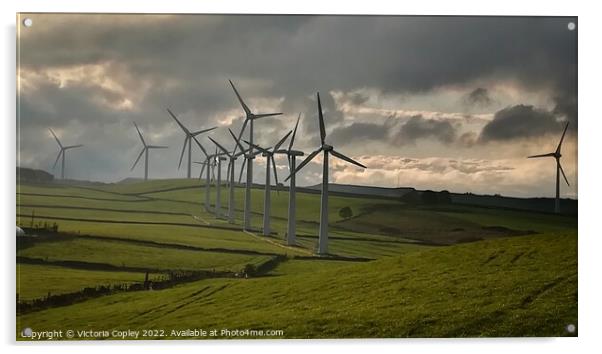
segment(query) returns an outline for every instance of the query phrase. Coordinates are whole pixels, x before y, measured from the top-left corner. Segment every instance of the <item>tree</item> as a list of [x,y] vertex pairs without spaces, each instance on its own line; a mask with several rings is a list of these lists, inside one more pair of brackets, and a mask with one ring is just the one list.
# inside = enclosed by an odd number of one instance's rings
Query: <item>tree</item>
[[348,219],[352,217],[353,215],[352,209],[349,207],[348,206],[341,208],[339,211],[339,216],[344,219]]

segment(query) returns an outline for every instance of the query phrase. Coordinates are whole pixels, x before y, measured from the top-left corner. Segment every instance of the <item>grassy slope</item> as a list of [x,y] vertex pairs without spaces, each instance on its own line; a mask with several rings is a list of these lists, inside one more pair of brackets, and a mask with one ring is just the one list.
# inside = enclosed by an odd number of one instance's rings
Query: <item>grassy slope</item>
[[565,336],[564,326],[577,322],[577,246],[575,232],[560,232],[555,234],[499,239],[414,252],[400,257],[385,258],[374,262],[349,265],[319,263],[319,267],[313,267],[307,263],[284,265],[275,271],[277,276],[243,280],[205,280],[162,291],[129,293],[109,296],[66,307],[50,309],[17,318],[17,329],[35,324],[35,329],[62,329],[161,328],[166,329],[205,328],[283,329],[288,338],[325,337],[411,337],[472,336]]
[[[142,282],[145,278],[145,274],[132,272],[98,271],[75,269],[54,266],[21,264],[17,264],[17,292],[21,300],[28,300],[45,297],[49,292],[53,295],[74,292],[78,291],[86,287],[94,287],[99,285],[122,284],[138,282]],[[157,274],[149,274],[151,280],[158,276]]]
[[263,256],[212,252],[154,247],[122,242],[117,242],[92,239],[79,238],[71,240],[56,242],[42,242],[18,252],[19,256],[42,259],[50,261],[63,260],[110,264],[119,267],[125,267],[146,268],[164,271],[171,270],[220,270],[241,271],[247,263],[259,263],[268,259],[268,256]]

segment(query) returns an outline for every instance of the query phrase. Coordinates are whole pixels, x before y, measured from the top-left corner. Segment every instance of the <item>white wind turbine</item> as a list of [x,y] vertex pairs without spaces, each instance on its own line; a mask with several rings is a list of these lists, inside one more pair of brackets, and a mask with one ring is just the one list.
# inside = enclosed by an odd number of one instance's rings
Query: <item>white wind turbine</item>
[[144,180],[146,181],[148,179],[149,163],[149,150],[152,149],[163,149],[168,147],[166,146],[147,145],[143,137],[143,136],[135,122],[133,122],[134,125],[137,131],[141,141],[143,145],[143,149],[142,150],[138,156],[135,162],[131,168],[131,170],[133,170],[139,161],[142,155],[145,154]]
[[179,169],[181,165],[185,150],[188,149],[188,159],[187,174],[187,178],[191,179],[191,167],[192,147],[191,142],[192,144],[192,138],[200,134],[211,131],[218,127],[207,128],[209,129],[204,129],[194,132],[189,131],[178,119],[174,113],[168,108],[167,111],[180,127],[183,131],[185,133],[185,137],[184,142],[179,161],[178,168]]
[[299,114],[289,145],[288,149],[282,149],[277,151],[277,153],[286,154],[288,159],[290,176],[289,189],[288,217],[287,238],[287,245],[292,246],[296,244],[296,178],[295,173],[297,156],[303,156],[304,154],[302,151],[292,150],[301,114]]
[[199,181],[206,167],[207,168],[207,172],[205,186],[205,201],[204,203],[206,212],[209,212],[210,208],[210,170],[211,166],[210,165],[211,157],[196,137],[192,137],[203,153],[205,157],[205,161],[201,162],[194,162],[202,165],[202,167],[199,176]]
[[270,167],[273,167],[273,170],[277,191],[279,186],[277,171],[274,158],[275,153],[286,140],[293,131],[290,131],[272,148],[265,149],[255,144],[245,141],[249,146],[257,149],[262,152],[262,156],[266,157],[266,170],[264,192],[264,202],[263,225],[263,235],[268,237],[271,233],[270,221],[271,215],[271,186],[270,175],[271,177]]
[[52,129],[48,128],[58,144],[60,149],[59,154],[58,154],[52,169],[54,170],[55,167],[61,157],[62,157],[61,164],[61,179],[65,179],[65,154],[66,150],[72,149],[84,146],[80,144],[76,145],[68,146],[63,146],[59,139],[58,138],[55,134]]
[[318,116],[320,132],[321,146],[313,152],[288,176],[286,180],[290,179],[292,176],[300,170],[316,156],[321,152],[323,152],[323,169],[322,182],[321,205],[320,216],[319,239],[318,254],[323,255],[328,254],[328,184],[329,162],[329,155],[332,155],[338,158],[363,168],[367,168],[367,167],[356,161],[336,151],[333,146],[326,144],[325,140],[326,134],[320,98],[319,93],[317,93],[318,109]]
[[[241,155],[245,154],[246,151],[241,147],[241,151],[237,153],[231,152],[226,149],[220,144],[212,138],[208,138],[213,141],[216,146],[226,155],[229,161],[228,163],[227,174],[229,188],[228,201],[228,220],[230,223],[234,223],[234,216],[235,202],[234,198],[235,190],[234,172],[236,159]],[[236,140],[236,137],[230,129],[228,129],[230,133],[234,139],[237,145],[240,143]]]
[[[245,196],[243,220],[243,227],[246,231],[251,229],[251,191],[253,180],[253,169],[252,162],[255,156],[253,152],[253,147],[251,146],[248,154],[246,154],[247,175],[245,189]],[[259,118],[281,115],[283,113],[277,113],[257,114],[253,113],[243,100],[231,80],[229,81],[246,115],[240,132],[237,140],[240,141],[246,127],[249,123],[249,141],[253,144],[254,134],[254,121]]]
[[570,185],[563,169],[560,163],[561,153],[561,149],[562,143],[566,133],[569,123],[567,122],[563,132],[562,136],[555,152],[544,154],[538,155],[528,156],[528,158],[553,157],[555,158],[556,162],[556,171],[555,208],[555,213],[560,213],[560,178],[559,176],[561,172],[568,187]]

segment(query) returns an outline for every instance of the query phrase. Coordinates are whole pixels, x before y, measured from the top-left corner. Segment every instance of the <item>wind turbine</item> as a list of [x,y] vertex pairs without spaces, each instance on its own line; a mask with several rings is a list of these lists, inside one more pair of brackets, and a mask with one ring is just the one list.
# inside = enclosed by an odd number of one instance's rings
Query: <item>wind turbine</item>
[[62,157],[61,162],[61,179],[65,179],[65,154],[66,150],[72,149],[84,146],[80,144],[76,145],[68,146],[63,146],[60,141],[57,137],[53,130],[49,128],[50,131],[53,136],[58,144],[60,149],[59,154],[58,154],[52,169],[54,170],[55,167],[61,157]]
[[[214,156],[217,161],[217,171],[216,192],[215,215],[217,218],[221,217],[221,169],[222,171],[221,164],[223,160],[224,162],[227,158],[223,156],[224,154],[229,155],[228,151],[222,147],[219,143],[210,137],[209,138],[216,146],[216,152]],[[217,152],[217,148],[224,151],[219,154]]]
[[187,174],[187,178],[190,179],[191,177],[191,163],[192,147],[191,142],[192,144],[192,138],[200,134],[211,131],[218,127],[214,127],[193,132],[189,131],[178,119],[174,113],[169,109],[166,110],[177,123],[184,132],[186,137],[185,137],[183,146],[178,166],[178,170],[181,166],[181,165],[185,150],[188,149],[188,159]]
[[[246,152],[242,147],[240,152],[236,153],[230,152],[215,140],[210,137],[208,138],[227,156],[229,160],[227,172],[227,177],[229,181],[228,208],[228,220],[230,223],[234,223],[234,210],[235,206],[234,197],[234,176],[235,162],[238,157]],[[229,131],[236,143],[237,146],[239,143],[236,139],[236,137],[233,132],[229,128]]]
[[561,172],[562,174],[567,185],[567,186],[571,186],[570,185],[563,169],[560,163],[560,158],[562,157],[561,153],[561,149],[562,143],[566,133],[569,123],[567,122],[563,132],[562,136],[555,152],[545,154],[529,156],[527,157],[529,158],[554,157],[556,161],[556,186],[555,209],[555,213],[560,213],[560,180],[559,176]]
[[205,209],[208,213],[210,209],[210,167],[211,169],[210,163],[211,157],[202,145],[194,135],[192,138],[202,151],[205,156],[205,161],[197,163],[203,164],[199,175],[199,179],[201,179],[202,174],[206,167],[207,175],[206,173],[205,192]]
[[367,167],[356,161],[336,151],[333,146],[326,144],[325,140],[326,134],[320,98],[319,93],[317,93],[318,109],[318,115],[320,131],[321,146],[316,150],[307,156],[307,158],[288,176],[286,180],[290,179],[292,176],[300,170],[316,156],[321,152],[323,152],[323,168],[322,183],[321,204],[320,217],[319,240],[318,253],[322,255],[328,254],[328,184],[329,162],[329,154],[360,167],[367,168]]
[[[253,146],[251,146],[248,154],[246,154],[247,176],[245,191],[245,198],[243,219],[244,221],[243,228],[247,230],[251,229],[251,191],[253,180],[253,174],[252,163],[255,156],[253,153]],[[231,80],[229,81],[246,115],[240,132],[237,141],[238,139],[239,142],[248,123],[249,125],[249,142],[253,145],[253,136],[254,120],[265,117],[281,115],[283,113],[277,113],[257,114],[253,113],[243,100]],[[236,153],[236,147],[234,151]]]
[[143,137],[143,136],[135,122],[133,122],[134,125],[137,131],[143,145],[143,149],[142,150],[138,156],[135,162],[131,168],[131,170],[133,170],[139,161],[142,155],[145,154],[145,163],[144,178],[145,182],[148,178],[149,160],[149,150],[152,149],[160,149],[167,148],[167,146],[165,146],[147,145]]
[[268,237],[271,233],[270,223],[271,209],[271,195],[270,166],[272,166],[277,190],[279,185],[274,156],[275,153],[286,140],[293,131],[290,131],[272,148],[265,149],[259,146],[246,141],[245,142],[251,146],[256,148],[261,151],[263,156],[266,157],[266,176],[264,196],[263,230],[263,235]]
[[304,156],[303,151],[292,150],[301,114],[299,114],[289,145],[288,149],[282,149],[275,152],[277,153],[286,154],[288,159],[290,175],[289,192],[288,215],[287,241],[287,245],[292,246],[296,244],[296,179],[295,177],[296,161],[297,156]]

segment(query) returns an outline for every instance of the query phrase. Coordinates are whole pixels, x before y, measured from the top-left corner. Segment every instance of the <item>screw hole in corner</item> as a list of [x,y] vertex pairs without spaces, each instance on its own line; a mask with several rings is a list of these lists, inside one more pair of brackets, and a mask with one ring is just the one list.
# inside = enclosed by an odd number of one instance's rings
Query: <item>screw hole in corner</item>
[[577,25],[573,22],[569,22],[567,25],[568,30],[571,31],[575,30],[576,26]]
[[31,27],[33,24],[33,20],[30,18],[25,18],[23,21],[23,25],[26,27]]

